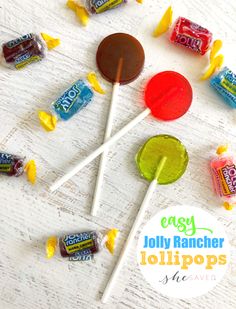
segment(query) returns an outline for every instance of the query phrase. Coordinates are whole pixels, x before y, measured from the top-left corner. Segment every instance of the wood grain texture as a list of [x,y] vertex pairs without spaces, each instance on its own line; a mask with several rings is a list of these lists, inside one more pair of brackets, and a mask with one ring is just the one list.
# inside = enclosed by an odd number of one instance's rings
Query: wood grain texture
[[[123,243],[133,222],[148,185],[139,175],[134,163],[134,155],[147,138],[160,133],[175,134],[186,146],[190,156],[189,168],[183,178],[173,185],[161,187],[155,194],[144,219],[143,224],[159,210],[177,204],[190,204],[206,209],[218,218],[224,225],[234,249],[236,245],[235,212],[227,212],[219,206],[219,201],[213,194],[207,162],[219,143],[232,142],[232,149],[236,151],[235,137],[236,129],[234,114],[221,100],[206,82],[199,82],[199,77],[207,63],[207,58],[194,55],[170,44],[165,36],[157,40],[150,35],[154,27],[168,5],[170,1],[145,0],[143,7],[132,1],[125,7],[92,18],[87,28],[82,28],[77,21],[74,13],[65,7],[65,0],[7,0],[0,0],[0,38],[2,42],[28,32],[46,32],[62,39],[61,46],[49,53],[46,60],[18,72],[0,67],[0,149],[11,153],[22,154],[37,161],[38,169],[38,185],[32,188],[23,177],[18,179],[0,176],[1,200],[0,223],[0,309],[52,309],[61,308],[98,309],[103,308],[134,309],[165,308],[222,309],[236,308],[236,252],[232,250],[232,261],[225,279],[213,290],[205,296],[187,300],[175,300],[163,296],[149,286],[138,269],[136,258],[136,243],[134,243],[128,259],[108,305],[102,305],[99,300]],[[108,95],[102,96],[97,94],[94,102],[67,123],[59,123],[56,132],[47,134],[38,126],[37,109],[48,109],[50,103],[68,86],[76,79],[95,69],[95,52],[100,40],[109,34],[121,31],[134,35],[143,43],[146,53],[145,69],[139,79],[121,89],[114,127],[114,132],[135,117],[143,108],[142,91],[148,78],[157,72],[170,69],[184,74],[191,82],[194,92],[194,100],[190,112],[184,117],[174,122],[166,123],[156,122],[151,116],[141,123],[110,149],[100,209],[97,218],[91,218],[89,214],[97,171],[98,161],[92,163],[54,194],[49,194],[48,185],[66,170],[72,162],[82,159],[102,142],[111,93],[111,85],[103,80]],[[94,263],[69,263],[59,258],[49,261],[45,259],[44,242],[48,235],[93,229],[101,230],[116,226],[121,230],[118,246],[114,258],[102,251]],[[236,2],[232,0],[219,1],[177,0],[173,2],[175,17],[182,15],[210,29],[216,37],[223,39],[226,64],[236,72],[236,41],[235,32]]]

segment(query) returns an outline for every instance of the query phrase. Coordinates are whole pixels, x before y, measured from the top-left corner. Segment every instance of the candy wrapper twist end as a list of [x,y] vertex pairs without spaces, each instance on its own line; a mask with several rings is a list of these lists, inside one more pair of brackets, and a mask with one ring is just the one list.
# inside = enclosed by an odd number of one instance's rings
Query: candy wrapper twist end
[[73,0],[68,0],[66,4],[68,8],[69,8],[74,11],[80,22],[83,26],[87,26],[87,25],[89,21],[89,14],[85,7],[81,6],[80,4]]
[[206,80],[210,78],[214,73],[222,67],[224,60],[224,56],[221,54],[217,56],[217,54],[220,50],[221,49],[223,44],[221,40],[215,40],[212,45],[210,55],[210,63],[208,68],[201,78],[201,80]]
[[38,115],[40,122],[41,126],[48,132],[53,131],[56,129],[57,120],[56,116],[50,114],[45,112],[46,111],[40,111],[39,110]]
[[106,240],[106,244],[105,242],[106,247],[111,254],[113,255],[114,253],[115,246],[115,242],[119,232],[117,229],[111,229],[106,235],[107,239]]
[[154,37],[158,37],[167,32],[170,27],[172,23],[173,13],[172,7],[170,5],[168,8],[161,19],[154,31],[153,34]]
[[95,72],[89,72],[87,75],[87,79],[91,86],[92,86],[93,90],[101,94],[105,94],[106,92],[102,89],[101,85],[100,85],[96,75]]
[[52,50],[53,49],[59,45],[60,45],[60,39],[51,37],[51,36],[45,33],[41,33],[41,35],[47,46],[48,50]]
[[30,160],[25,166],[24,171],[26,172],[27,176],[29,182],[34,185],[36,181],[37,172],[36,169],[36,164],[34,160]]
[[230,202],[224,202],[223,205],[225,209],[229,211],[233,210],[234,206],[235,205],[228,203]]
[[228,151],[229,146],[227,145],[229,144],[224,144],[226,145],[220,145],[217,149],[216,151],[217,155],[220,155]]
[[48,259],[51,259],[55,254],[57,247],[57,237],[53,236],[49,238],[48,237],[46,244],[46,255]]

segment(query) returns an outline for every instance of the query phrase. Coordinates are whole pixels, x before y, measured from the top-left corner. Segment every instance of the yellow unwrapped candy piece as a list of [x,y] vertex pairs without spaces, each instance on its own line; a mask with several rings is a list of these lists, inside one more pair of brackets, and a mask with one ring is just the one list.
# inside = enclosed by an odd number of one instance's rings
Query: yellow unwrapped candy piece
[[107,235],[105,236],[107,236],[107,240],[105,244],[107,248],[111,254],[114,254],[115,245],[115,241],[119,232],[117,229],[110,229],[112,230],[108,231]]
[[222,47],[223,44],[221,40],[215,40],[212,45],[210,55],[210,64],[213,61],[216,55]]
[[55,254],[55,253],[57,246],[57,238],[55,236],[51,236],[53,237],[48,238],[46,244],[46,255],[48,259],[52,258]]
[[153,33],[154,38],[155,37],[158,37],[164,33],[167,32],[172,23],[173,11],[171,5],[166,11],[157,26]]
[[87,78],[93,89],[97,92],[101,94],[105,94],[105,92],[100,85],[96,75],[95,72],[90,72],[89,74],[88,72]]
[[26,165],[24,169],[27,175],[28,180],[31,184],[35,184],[36,180],[37,173],[36,169],[36,165],[34,160],[30,160]]
[[74,0],[68,0],[66,5],[68,5],[66,6],[74,11],[76,10],[76,7],[77,5]]
[[219,55],[213,59],[211,63],[210,64],[209,68],[207,70],[201,78],[201,80],[205,80],[211,77],[214,73],[214,72],[222,67],[224,59],[224,56],[221,54]]
[[143,3],[143,0],[137,0],[135,1],[141,4]]
[[41,35],[47,46],[49,50],[54,49],[56,46],[60,45],[60,39],[56,38],[54,38],[45,33],[41,33]]
[[38,114],[38,115],[40,122],[41,125],[47,132],[55,130],[57,122],[57,118],[54,116],[43,111],[39,111]]
[[83,26],[87,26],[87,25],[89,21],[89,15],[87,11],[84,7],[77,5],[76,9],[75,13],[76,11],[76,14],[80,21]]
[[78,4],[73,0],[68,0],[67,3],[67,7],[73,10],[76,14],[80,21],[83,26],[86,26],[88,24],[89,20],[89,15],[85,7],[82,6]]

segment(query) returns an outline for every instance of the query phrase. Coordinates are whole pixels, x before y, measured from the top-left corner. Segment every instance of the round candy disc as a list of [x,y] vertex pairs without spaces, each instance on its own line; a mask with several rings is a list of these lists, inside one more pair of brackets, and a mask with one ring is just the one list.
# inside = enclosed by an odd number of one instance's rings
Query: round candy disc
[[[131,82],[137,78],[143,69],[145,57],[144,51],[142,46],[138,40],[132,36],[124,33],[115,33],[105,38],[100,44],[97,51],[96,59],[98,68],[105,79],[113,83],[118,82],[121,84],[127,84]],[[120,76],[117,82],[117,75],[120,66]]]
[[154,180],[155,174],[159,163],[162,157],[166,157],[166,161],[163,168],[160,173],[158,180],[158,184],[169,184],[177,180],[182,176],[185,171],[189,161],[188,154],[185,148],[180,141],[176,138],[172,136],[168,135],[159,135],[149,139],[142,147],[139,151],[136,156],[136,162],[140,172],[143,177],[150,181]]
[[192,89],[190,84],[186,78],[180,74],[176,72],[172,71],[165,71],[155,75],[148,83],[146,87],[145,94],[145,102],[147,107],[150,108],[152,115],[157,118],[165,121],[177,119],[186,113],[190,107],[192,102]]

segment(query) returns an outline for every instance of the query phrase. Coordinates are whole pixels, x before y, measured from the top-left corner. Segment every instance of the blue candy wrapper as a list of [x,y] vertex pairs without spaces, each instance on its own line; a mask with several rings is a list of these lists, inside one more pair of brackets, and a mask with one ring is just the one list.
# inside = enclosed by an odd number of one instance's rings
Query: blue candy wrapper
[[58,120],[66,121],[73,117],[77,113],[81,110],[88,105],[88,103],[93,99],[94,93],[90,86],[84,80],[80,79],[75,82],[57,99],[51,103],[51,114],[44,111],[39,111],[38,114],[40,122],[43,128],[47,131],[54,131],[56,127]]
[[60,96],[57,100],[52,103],[52,107],[53,111],[59,119],[64,120],[68,120],[86,106],[92,99],[94,95],[93,91],[92,90],[87,84],[87,83],[80,79],[81,80],[78,80]]
[[236,108],[236,74],[233,73],[229,68],[225,67],[215,76],[211,79],[210,83],[213,88],[216,89],[219,94],[223,97],[225,102],[233,108]]

